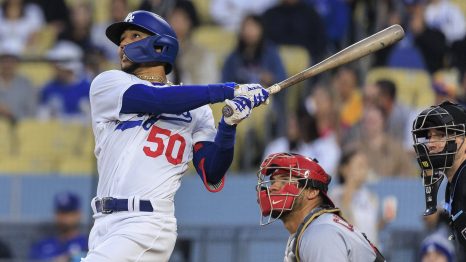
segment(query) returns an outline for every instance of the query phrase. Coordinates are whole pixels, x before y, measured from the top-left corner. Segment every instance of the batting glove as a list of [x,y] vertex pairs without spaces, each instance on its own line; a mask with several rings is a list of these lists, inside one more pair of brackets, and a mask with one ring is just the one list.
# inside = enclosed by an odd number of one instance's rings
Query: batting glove
[[231,100],[225,100],[225,103],[233,109],[233,113],[232,115],[228,117],[224,117],[224,120],[226,124],[231,125],[236,125],[249,116],[253,107],[252,108],[252,103],[248,96],[238,96]]
[[240,84],[235,87],[234,95],[235,97],[242,96],[249,98],[254,108],[262,104],[268,104],[269,102],[269,92],[259,84]]

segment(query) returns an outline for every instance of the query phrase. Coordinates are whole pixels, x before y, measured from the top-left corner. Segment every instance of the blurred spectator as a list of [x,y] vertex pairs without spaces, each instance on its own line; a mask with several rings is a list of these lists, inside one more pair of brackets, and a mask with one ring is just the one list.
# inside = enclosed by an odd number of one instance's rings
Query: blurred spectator
[[92,11],[91,2],[81,1],[71,5],[69,24],[68,22],[65,26],[65,28],[58,36],[58,41],[63,40],[74,42],[76,44],[81,47],[82,50],[86,51],[93,48],[91,38],[92,16],[93,12]]
[[333,136],[339,133],[339,121],[338,112],[335,103],[335,97],[331,88],[324,84],[317,84],[313,89],[311,94],[307,98],[305,102],[305,107],[307,112],[315,116],[317,125],[318,133],[319,137]]
[[363,106],[362,95],[359,85],[358,77],[356,72],[353,68],[349,67],[341,67],[334,76],[332,85],[336,92],[336,101],[339,106],[338,111],[339,111],[340,125],[344,130],[348,129],[357,123],[360,119],[362,115],[363,111]]
[[375,83],[375,87],[377,87],[379,95],[377,104],[382,107],[386,115],[387,120],[386,123],[386,133],[396,140],[400,141],[408,151],[413,149],[412,145],[411,126],[414,119],[414,110],[402,103],[397,98],[397,87],[393,81],[386,79],[380,79]]
[[451,101],[455,101],[459,98],[459,94],[461,94],[459,84],[460,86],[459,73],[457,70],[442,70],[435,72],[432,76],[432,88],[435,94],[435,104],[439,104],[444,101],[447,100]]
[[286,136],[281,136],[269,142],[266,146],[263,154],[261,159],[265,159],[269,155],[273,153],[283,152],[294,153],[303,153],[305,145],[302,137],[299,123],[298,116],[294,113],[290,112],[286,118]]
[[[448,212],[439,206],[437,209],[437,212],[427,216],[422,216],[425,230],[425,234],[424,239],[428,239],[429,237],[434,236],[438,239],[439,237],[447,240],[453,233],[449,225],[450,219]],[[457,241],[448,240],[454,247],[456,251],[456,260],[452,261],[465,261],[466,257],[466,251],[461,247]]]
[[462,71],[464,72],[460,72],[459,79],[459,88],[457,94],[456,93],[457,98],[458,102],[462,105],[466,107],[466,71]]
[[256,0],[252,1],[248,0],[211,0],[210,7],[210,14],[214,22],[224,27],[225,29],[236,32],[239,31],[240,27],[245,16],[249,14],[261,15],[264,11],[276,4],[279,0]]
[[65,0],[29,0],[41,7],[41,9],[45,16],[45,20],[47,24],[52,26],[55,30],[57,35],[64,30],[65,26],[69,21],[70,13],[67,5]]
[[317,12],[310,6],[299,0],[280,0],[280,3],[266,10],[263,15],[264,21],[265,35],[274,42],[279,45],[283,44],[303,46],[308,50],[312,63],[320,62],[326,55],[327,38],[324,23]]
[[338,143],[337,137],[335,133],[330,133],[320,137],[316,116],[308,113],[301,107],[298,114],[298,120],[301,127],[301,132],[303,140],[305,143],[303,155],[317,159],[320,165],[326,170],[329,175],[333,176],[336,172],[341,153],[341,149]]
[[455,250],[452,241],[449,240],[444,236],[440,234],[433,234],[424,239],[421,245],[420,254],[421,262],[452,262],[457,261],[455,255]]
[[416,166],[414,164],[414,160],[404,149],[400,141],[393,138],[386,133],[386,126],[387,116],[384,110],[379,106],[370,106],[364,108],[364,114],[360,124],[360,130],[359,134],[344,145],[345,149],[352,148],[358,148],[366,153],[368,157],[370,166],[377,178],[399,176],[413,176],[418,174]]
[[31,246],[29,257],[31,260],[62,262],[69,261],[80,261],[75,259],[77,259],[85,255],[88,249],[87,235],[81,234],[80,230],[81,216],[81,205],[79,196],[71,192],[62,192],[55,195],[54,200],[55,224],[56,232],[54,235],[48,236],[38,241]]
[[305,0],[303,1],[312,6],[321,17],[325,24],[326,32],[329,42],[332,53],[338,51],[342,49],[343,42],[347,36],[348,31],[350,23],[350,9],[347,0]]
[[82,50],[76,45],[71,42],[61,41],[49,51],[47,58],[54,64],[55,72],[54,78],[41,89],[40,96],[40,107],[39,118],[61,118],[65,120],[79,120],[85,122],[89,121],[89,95],[90,83],[83,73],[82,55]]
[[13,259],[13,255],[10,247],[4,242],[0,240],[0,261],[8,261],[8,259]]
[[96,76],[109,68],[113,68],[114,65],[108,60],[105,54],[105,50],[104,50],[100,47],[93,47],[85,52],[84,55],[83,61],[84,65],[85,77],[89,79],[92,79],[96,77]]
[[287,152],[297,153],[308,157],[315,158],[319,163],[327,172],[329,175],[333,175],[336,170],[340,156],[341,151],[336,139],[336,135],[328,135],[324,137],[320,137],[318,133],[317,124],[315,117],[307,113],[303,108],[299,109],[297,114],[289,114],[287,118],[287,132],[286,136],[278,137],[267,144],[263,154],[263,158],[272,153]]
[[363,87],[362,93],[363,97],[363,104],[365,107],[368,106],[374,106],[378,105],[378,101],[380,93],[379,89],[376,84],[370,84],[366,83]]
[[[207,83],[218,82],[219,78],[219,69],[218,69],[215,55],[204,47],[199,45],[192,40],[192,33],[200,23],[196,9],[191,1],[182,0],[177,2],[172,12],[168,15],[167,20],[173,28],[178,38],[180,49],[174,67],[173,73],[169,75],[169,80],[174,83],[206,84]],[[200,66],[200,61],[202,61],[202,66]]]
[[[251,83],[259,83],[264,86],[268,86],[281,81],[286,78],[286,71],[276,46],[267,40],[264,35],[264,27],[261,17],[254,15],[247,15],[242,22],[240,30],[238,34],[238,42],[236,47],[227,57],[222,69],[221,82]],[[272,107],[270,119],[278,121],[270,121],[267,123],[275,126],[276,133],[269,135],[272,137],[285,136],[285,125],[278,123],[281,118],[287,114],[286,101],[287,92],[285,90],[275,95],[272,101]]]
[[222,81],[231,81],[239,83],[249,83],[247,82],[259,83],[264,86],[269,86],[286,78],[286,74],[284,66],[276,46],[267,40],[264,35],[264,27],[262,19],[258,16],[254,15],[247,15],[243,21],[238,36],[238,43],[233,52],[229,54],[222,69]]
[[0,40],[3,44],[11,46],[16,46],[21,53],[27,49],[29,51],[34,49],[34,42],[38,31],[41,30],[44,25],[44,17],[41,9],[37,5],[30,3],[26,3],[22,0],[6,0],[1,3],[0,16]]
[[[444,34],[440,31],[426,25],[424,14],[425,4],[423,0],[403,0],[404,5],[403,8],[391,10],[388,25],[395,24],[400,24],[404,28],[406,35],[403,42],[401,41],[393,46],[384,49],[376,53],[376,59],[373,66],[383,66],[387,64],[389,56],[394,49],[395,51],[404,45],[409,45],[414,48],[411,50],[417,50],[422,55],[422,59],[428,71],[432,73],[444,67],[447,50],[446,40]],[[405,56],[403,61],[403,56],[400,56],[401,62],[412,63],[413,57],[409,58]],[[411,55],[415,52],[406,52],[406,55]]]
[[459,7],[448,0],[429,0],[425,10],[425,21],[427,26],[441,31],[445,35],[448,46],[449,45],[456,41],[462,40],[466,35],[466,23],[464,15]]
[[105,33],[107,28],[110,24],[124,20],[129,11],[128,0],[110,0],[109,3],[109,10],[110,16],[109,20],[99,23],[93,23],[91,31],[91,39],[92,45],[99,47],[104,51],[106,58],[115,64],[119,64],[120,60],[118,54],[118,50],[113,42],[112,42],[107,38]]
[[166,18],[168,14],[172,11],[175,5],[176,1],[174,0],[143,0],[137,9],[140,10],[144,10],[152,12],[157,14],[165,18]]
[[378,233],[386,224],[394,220],[396,215],[396,210],[393,212],[384,212],[381,217],[379,210],[380,206],[378,196],[367,187],[367,182],[371,172],[368,161],[367,155],[362,150],[352,149],[343,153],[339,163],[337,174],[339,184],[330,190],[330,196],[334,202],[342,211],[346,218],[368,236],[369,240],[376,244],[379,242]]
[[452,232],[449,226],[449,216],[447,212],[441,207],[439,206],[436,212],[430,215],[426,216],[422,216],[424,226],[426,234],[427,235],[437,234],[441,234],[447,237],[451,235],[453,233]]
[[466,50],[466,38],[465,36],[462,40],[454,42],[452,45],[450,50],[451,66],[457,68],[460,72],[460,74],[466,73],[466,52],[463,50]]
[[20,61],[18,46],[9,46],[5,43],[0,46],[0,116],[5,118],[13,122],[25,117],[31,117],[35,115],[37,111],[37,90],[32,85],[29,79],[19,74],[18,69]]

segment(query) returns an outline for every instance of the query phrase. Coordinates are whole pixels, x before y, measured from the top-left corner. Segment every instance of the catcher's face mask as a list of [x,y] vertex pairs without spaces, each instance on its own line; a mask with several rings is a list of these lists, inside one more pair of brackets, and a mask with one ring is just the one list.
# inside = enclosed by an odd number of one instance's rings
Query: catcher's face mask
[[317,163],[309,158],[295,154],[281,153],[269,155],[262,163],[258,174],[257,196],[261,214],[260,225],[266,225],[275,221],[291,211],[294,207],[296,198],[308,187],[319,189],[326,203],[331,206],[334,206],[332,201],[326,195],[328,185],[331,179]]
[[426,208],[424,215],[429,215],[435,213],[437,204],[437,197],[438,189],[443,179],[447,169],[452,167],[455,157],[461,144],[458,147],[457,140],[461,140],[460,144],[464,142],[465,132],[465,123],[455,123],[454,116],[448,111],[455,110],[457,119],[460,113],[464,115],[464,113],[460,107],[454,104],[446,102],[438,106],[431,107],[421,112],[414,121],[412,132],[414,143],[414,147],[417,157],[417,161],[422,171],[421,175],[423,179],[423,183],[425,188]]

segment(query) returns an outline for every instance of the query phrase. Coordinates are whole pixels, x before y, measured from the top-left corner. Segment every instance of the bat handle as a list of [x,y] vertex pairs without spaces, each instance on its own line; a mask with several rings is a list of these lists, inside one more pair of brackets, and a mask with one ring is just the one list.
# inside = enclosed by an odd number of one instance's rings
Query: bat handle
[[[222,115],[225,117],[230,117],[232,116],[234,112],[233,113],[233,108],[232,108],[228,105],[224,105],[224,106],[222,109]],[[279,84],[275,84],[266,89],[269,93],[271,95],[279,92],[282,88]]]
[[222,113],[223,117],[231,117],[233,114],[233,109],[228,105],[224,105],[224,107],[222,109]]

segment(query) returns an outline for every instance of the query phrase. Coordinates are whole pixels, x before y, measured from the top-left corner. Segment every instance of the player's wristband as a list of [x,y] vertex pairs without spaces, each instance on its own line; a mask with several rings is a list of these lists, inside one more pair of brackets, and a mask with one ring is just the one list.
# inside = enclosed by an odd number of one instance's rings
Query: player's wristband
[[219,146],[219,148],[224,149],[229,149],[234,147],[235,141],[236,129],[236,125],[231,126],[225,123],[223,117],[219,123],[218,127],[218,131],[215,138],[215,144]]
[[232,82],[228,82],[226,83],[216,84],[212,84],[208,85],[208,89],[209,97],[211,103],[215,103],[224,101],[226,99],[230,99],[234,98],[234,89],[236,85],[237,84]]

